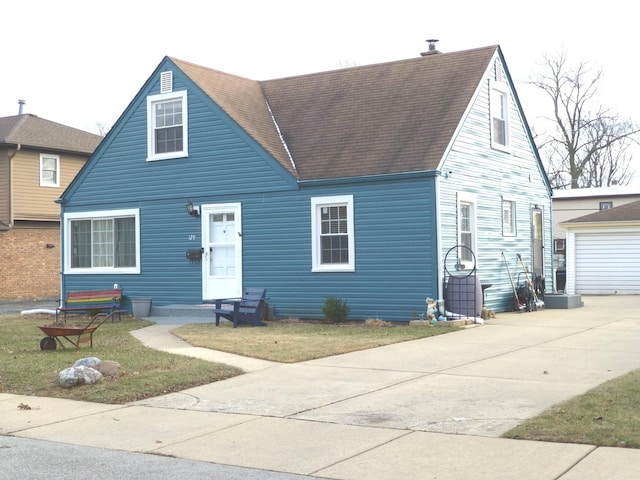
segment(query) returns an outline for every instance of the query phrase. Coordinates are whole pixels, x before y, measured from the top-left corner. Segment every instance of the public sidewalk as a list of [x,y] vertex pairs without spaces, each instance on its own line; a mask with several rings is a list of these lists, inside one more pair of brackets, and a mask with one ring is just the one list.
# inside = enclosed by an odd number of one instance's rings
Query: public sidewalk
[[572,397],[608,380],[640,367],[640,296],[584,297],[585,308],[501,314],[487,324],[439,336],[295,364],[264,362],[188,346],[170,334],[170,325],[156,325],[136,332],[135,336],[150,347],[239,366],[249,373],[231,379],[125,405],[107,405],[56,399],[0,394],[0,434],[118,450],[150,453],[265,470],[336,479],[513,479],[568,480],[635,479],[640,468],[640,450],[500,439],[500,434],[558,402]]

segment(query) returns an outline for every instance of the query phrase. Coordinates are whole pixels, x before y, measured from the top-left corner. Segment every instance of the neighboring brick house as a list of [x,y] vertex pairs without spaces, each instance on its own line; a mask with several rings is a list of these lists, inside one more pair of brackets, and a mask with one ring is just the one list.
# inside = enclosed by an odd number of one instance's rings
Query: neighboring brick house
[[30,114],[22,114],[14,116],[0,118],[0,300],[39,298],[58,298],[60,287],[60,206],[55,203],[102,140],[101,136],[56,123]]

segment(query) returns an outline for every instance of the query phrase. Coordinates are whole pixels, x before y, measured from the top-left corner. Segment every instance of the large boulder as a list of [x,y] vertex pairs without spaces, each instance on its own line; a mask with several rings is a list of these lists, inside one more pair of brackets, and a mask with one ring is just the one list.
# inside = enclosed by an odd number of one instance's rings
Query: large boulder
[[103,375],[97,370],[93,368],[81,365],[67,368],[60,372],[58,378],[58,384],[63,388],[70,388],[81,385],[89,385],[97,383],[103,379]]

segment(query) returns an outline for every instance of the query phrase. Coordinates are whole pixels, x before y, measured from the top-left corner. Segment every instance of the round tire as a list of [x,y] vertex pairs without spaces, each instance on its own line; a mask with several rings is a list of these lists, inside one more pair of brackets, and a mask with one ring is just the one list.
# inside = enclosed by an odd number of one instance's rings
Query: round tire
[[56,341],[54,337],[50,336],[46,337],[44,337],[40,342],[40,349],[44,351],[45,350],[55,350],[57,345],[56,346]]

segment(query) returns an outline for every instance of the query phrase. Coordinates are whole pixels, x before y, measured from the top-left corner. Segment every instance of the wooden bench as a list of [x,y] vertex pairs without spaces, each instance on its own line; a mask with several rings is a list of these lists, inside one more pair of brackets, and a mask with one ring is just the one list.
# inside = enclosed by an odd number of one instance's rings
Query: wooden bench
[[63,315],[63,322],[66,323],[66,317],[68,313],[75,313],[97,311],[100,313],[106,312],[113,321],[114,316],[117,316],[119,321],[121,312],[120,307],[122,296],[122,289],[108,289],[110,290],[80,291],[68,292],[63,306],[59,306],[56,310],[56,324],[59,323],[59,316]]
[[264,311],[264,307],[266,300],[266,289],[262,288],[244,288],[242,298],[232,298],[208,300],[206,303],[215,303],[214,311],[216,318],[216,326],[220,325],[220,317],[223,317],[233,322],[233,327],[236,328],[238,324],[246,324],[254,326],[266,326],[267,324],[262,320]]

